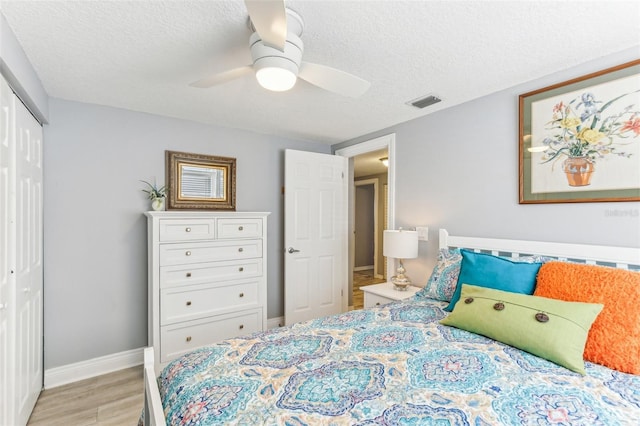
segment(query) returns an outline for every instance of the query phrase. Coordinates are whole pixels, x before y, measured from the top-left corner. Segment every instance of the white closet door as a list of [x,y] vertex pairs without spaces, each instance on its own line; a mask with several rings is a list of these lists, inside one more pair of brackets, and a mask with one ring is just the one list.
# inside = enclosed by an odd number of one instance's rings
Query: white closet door
[[16,364],[18,375],[15,389],[18,397],[18,424],[25,424],[36,402],[43,384],[43,338],[42,329],[43,323],[42,312],[43,274],[42,259],[43,255],[42,208],[43,193],[42,188],[42,128],[21,103],[16,102],[15,132],[16,136],[16,331]]
[[10,196],[14,178],[13,174],[15,170],[11,165],[13,161],[14,139],[13,130],[15,97],[4,79],[0,77],[0,425],[9,425],[14,424],[14,410],[15,402],[13,390],[13,369],[15,357],[15,350],[13,320],[15,305],[12,301],[15,299],[14,292],[15,277],[11,272],[14,254],[12,216],[13,218],[13,197]]
[[0,394],[0,425],[26,425],[42,387],[43,379],[43,274],[42,261],[43,253],[42,186],[42,128],[13,93],[4,79],[0,78]]

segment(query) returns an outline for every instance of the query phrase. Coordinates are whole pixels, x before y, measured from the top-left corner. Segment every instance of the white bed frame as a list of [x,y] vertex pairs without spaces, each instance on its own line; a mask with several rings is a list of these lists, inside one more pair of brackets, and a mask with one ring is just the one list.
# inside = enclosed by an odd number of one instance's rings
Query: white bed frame
[[148,347],[144,349],[144,426],[166,426],[166,421],[163,409],[157,381],[158,375],[155,370],[154,351],[153,347]]
[[564,260],[569,260],[582,263],[607,266],[623,269],[640,270],[640,248],[633,248],[578,244],[556,243],[549,242],[469,237],[455,236],[449,235],[448,231],[440,228],[439,233],[439,248],[464,248],[513,258],[517,258],[524,255],[539,255]]
[[[558,259],[613,267],[640,271],[640,248],[632,248],[592,245],[559,243],[533,241],[454,236],[450,235],[444,228],[439,230],[439,248],[464,248],[476,251],[515,258],[525,255],[539,255]],[[144,350],[145,416],[145,426],[165,426],[166,424],[157,382],[158,372],[155,371],[154,363],[153,348],[149,347]]]

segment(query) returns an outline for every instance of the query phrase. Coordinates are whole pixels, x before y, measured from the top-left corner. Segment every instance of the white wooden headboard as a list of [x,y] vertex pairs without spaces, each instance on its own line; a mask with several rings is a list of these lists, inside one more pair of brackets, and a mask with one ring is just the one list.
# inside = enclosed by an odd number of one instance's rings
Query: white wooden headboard
[[640,248],[617,247],[582,244],[574,244],[532,241],[455,236],[450,235],[446,229],[439,229],[439,248],[462,248],[515,258],[525,255],[538,255],[588,264],[595,264],[633,270],[640,270]]

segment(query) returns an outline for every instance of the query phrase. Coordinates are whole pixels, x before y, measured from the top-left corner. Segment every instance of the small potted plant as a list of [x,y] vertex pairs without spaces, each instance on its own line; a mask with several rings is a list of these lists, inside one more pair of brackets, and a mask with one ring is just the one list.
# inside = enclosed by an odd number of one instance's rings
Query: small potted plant
[[141,190],[146,193],[148,197],[151,201],[151,206],[154,211],[159,211],[164,210],[165,206],[166,190],[165,185],[159,188],[146,181],[140,181],[146,184],[149,187]]

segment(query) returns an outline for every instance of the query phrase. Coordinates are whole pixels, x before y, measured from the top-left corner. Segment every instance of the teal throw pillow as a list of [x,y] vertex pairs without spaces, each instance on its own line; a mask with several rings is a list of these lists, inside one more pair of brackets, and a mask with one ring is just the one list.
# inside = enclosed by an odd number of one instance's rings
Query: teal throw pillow
[[585,374],[583,355],[589,330],[604,305],[578,302],[570,302],[491,289],[463,284],[460,301],[456,304],[453,312],[439,323],[483,335],[553,362],[583,375]]
[[466,284],[531,295],[534,291],[537,273],[543,262],[518,261],[485,253],[478,253],[461,248],[462,261],[456,289],[449,305],[443,310],[451,312],[459,299],[462,284]]

